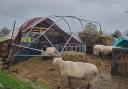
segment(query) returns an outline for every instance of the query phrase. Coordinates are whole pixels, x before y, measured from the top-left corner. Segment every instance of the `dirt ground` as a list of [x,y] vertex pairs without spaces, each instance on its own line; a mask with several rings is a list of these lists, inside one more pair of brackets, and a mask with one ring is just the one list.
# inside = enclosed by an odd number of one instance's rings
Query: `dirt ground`
[[[11,67],[10,70],[13,74],[17,76],[21,76],[29,79],[33,81],[43,82],[44,83],[52,87],[52,89],[70,89],[68,88],[67,87],[67,78],[64,78],[60,76],[60,74],[59,69],[55,66],[52,65],[52,59],[46,60],[44,60],[40,58],[35,57],[28,61],[17,64]],[[89,56],[89,62],[96,64],[98,68],[100,73],[100,77],[98,78],[97,79],[96,83],[94,84],[93,89],[128,89],[128,78],[126,77],[117,76],[113,76],[110,74],[111,64],[110,60],[106,59],[97,58],[92,56]],[[81,80],[74,80],[73,78],[72,82],[73,88],[76,89],[84,89],[86,88],[81,88],[79,87],[83,85],[86,86],[86,85],[85,81]]]

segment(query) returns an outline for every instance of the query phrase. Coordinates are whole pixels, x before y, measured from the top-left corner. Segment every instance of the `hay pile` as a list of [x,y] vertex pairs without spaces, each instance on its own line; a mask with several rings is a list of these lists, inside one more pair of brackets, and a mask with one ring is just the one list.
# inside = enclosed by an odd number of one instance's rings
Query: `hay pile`
[[95,33],[91,32],[93,33],[86,31],[82,31],[84,32],[81,32],[78,34],[80,38],[83,42],[84,43],[88,46],[92,46],[96,44],[98,44],[111,45],[112,44],[112,40],[115,39],[113,37],[102,34],[101,34],[97,32]]
[[[68,82],[67,78],[61,76],[60,73],[60,72],[57,66],[52,65],[53,60],[52,59],[46,60],[44,60],[40,57],[34,57],[30,59],[30,60],[19,63],[12,66],[11,66],[9,70],[13,73],[13,75],[17,76],[19,79],[19,77],[22,78],[26,78],[34,82],[34,83],[38,83],[38,82],[43,85],[47,85],[52,88],[45,88],[48,89],[69,89],[66,85]],[[93,63],[94,64],[98,67],[99,73],[103,72],[104,73],[110,73],[111,69],[111,63],[110,61],[99,58],[89,55],[88,56],[89,60],[88,61],[89,63]],[[64,60],[69,60],[69,59],[73,61],[85,61],[83,62],[87,61],[87,56],[85,54],[77,52],[72,51],[70,52],[64,52],[63,55]],[[77,89],[81,83],[83,84],[87,84],[83,81],[75,80],[72,79],[74,89]],[[101,71],[101,65],[102,61],[104,66]],[[107,88],[99,88],[102,89],[109,89]],[[100,85],[98,86],[104,86],[104,84]],[[96,89],[100,89],[98,88],[93,88]]]
[[94,44],[99,44],[108,45],[112,45],[112,41],[115,39],[111,36],[101,35],[99,35],[96,40],[96,43]]
[[73,51],[66,51],[62,54],[63,60],[71,61],[80,62],[87,62],[88,59],[84,53],[77,52]]

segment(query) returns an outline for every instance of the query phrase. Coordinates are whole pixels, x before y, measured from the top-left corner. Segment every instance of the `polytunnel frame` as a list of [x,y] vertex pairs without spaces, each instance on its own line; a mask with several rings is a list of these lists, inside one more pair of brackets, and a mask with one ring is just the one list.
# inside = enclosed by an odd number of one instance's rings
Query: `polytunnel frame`
[[[53,54],[51,55],[58,56],[62,56],[62,54],[65,48],[73,36],[73,34],[69,23],[66,19],[66,18],[70,18],[75,19],[79,21],[81,26],[84,32],[84,27],[82,21],[85,22],[92,22],[98,24],[100,28],[100,32],[101,30],[101,26],[99,22],[90,21],[90,20],[81,19],[75,16],[59,16],[53,15],[51,16],[47,16],[46,19],[45,18],[42,22],[48,18],[50,19],[51,18],[60,18],[56,21],[54,21],[54,23],[47,28],[44,28],[47,30],[45,32],[43,32],[38,36],[30,43],[32,43],[36,41],[38,39],[43,35],[44,35],[44,36],[50,44],[51,46],[55,48],[53,44],[52,43],[45,34],[45,33],[49,31],[48,30],[50,30],[55,24],[56,26],[56,23],[62,20],[66,23],[70,32],[70,36],[67,41],[64,45],[64,46],[61,51],[60,53],[56,48],[56,50],[58,54]],[[28,45],[24,46],[15,44],[14,43],[10,45],[15,46],[22,48],[24,48],[20,50],[15,54],[22,52],[20,51],[23,51],[23,49],[29,49],[37,51],[44,52],[43,50],[35,49],[37,48],[28,47]],[[13,55],[16,56],[47,56],[42,54],[40,55]],[[38,24],[32,26],[32,27],[26,35],[25,37],[29,37],[28,36],[33,29],[33,28]],[[51,54],[51,53],[46,52],[46,53]]]
[[[82,21],[86,23],[86,22],[91,23],[89,22],[94,23],[96,23],[98,26],[99,24],[100,32],[102,32],[102,27],[100,23],[95,21],[87,20],[79,18],[75,16],[63,16],[51,15],[53,16],[48,16],[52,18],[58,17],[61,18],[66,22],[68,26],[70,31],[70,35],[72,36],[73,34],[71,30],[70,24],[68,22],[65,18],[70,18],[75,19],[79,21],[81,26],[84,32],[84,27]],[[63,49],[62,50],[61,54],[62,54],[66,46],[70,40],[71,39],[69,39],[66,44],[65,44]]]
[[[41,34],[34,39],[31,43],[35,42],[35,41],[43,35],[45,36],[45,37],[52,47],[54,47],[54,46],[50,40],[49,40],[45,34],[45,33],[55,25],[57,24],[55,23],[61,20],[60,18],[59,20],[58,20],[52,24],[52,25],[47,28],[46,27],[46,31],[41,33]],[[15,54],[19,53],[24,49],[29,49],[37,51],[44,52],[43,50],[35,49],[36,48],[26,47],[29,45],[24,46],[15,44],[14,43],[10,45],[15,46],[23,48],[23,49],[20,50]],[[16,56],[46,56],[44,55],[13,55]],[[33,29],[36,25],[33,25],[29,32],[27,33],[25,37],[27,37],[29,34]],[[51,55],[57,56],[61,56],[59,52],[57,51],[59,50],[56,50],[58,54],[59,55],[55,54],[53,54]],[[46,53],[51,54],[51,53],[46,52]],[[44,20],[45,20],[45,19],[44,18]]]
[[95,24],[99,25],[100,31],[102,31],[102,27],[100,23],[96,21],[94,21],[83,19],[79,18],[75,16],[62,16],[52,15],[47,17],[55,18],[56,17],[63,18],[67,23],[69,25],[68,21],[64,18],[73,18],[79,21],[84,31],[84,25],[83,27],[82,20],[83,22],[87,22],[91,23],[89,22],[93,23],[97,23]]

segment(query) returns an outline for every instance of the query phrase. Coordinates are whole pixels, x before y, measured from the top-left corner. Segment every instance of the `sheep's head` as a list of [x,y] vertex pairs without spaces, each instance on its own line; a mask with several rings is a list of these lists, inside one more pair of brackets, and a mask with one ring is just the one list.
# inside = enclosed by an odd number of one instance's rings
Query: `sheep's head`
[[53,65],[58,65],[62,60],[62,58],[53,58]]

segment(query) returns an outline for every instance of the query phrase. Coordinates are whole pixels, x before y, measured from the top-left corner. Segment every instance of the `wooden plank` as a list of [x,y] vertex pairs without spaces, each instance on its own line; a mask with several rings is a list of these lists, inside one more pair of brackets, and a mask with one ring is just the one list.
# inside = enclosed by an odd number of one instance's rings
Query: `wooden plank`
[[128,76],[128,49],[120,48],[114,48],[112,54],[112,66],[111,70],[112,68],[111,73],[114,74],[119,75]]

